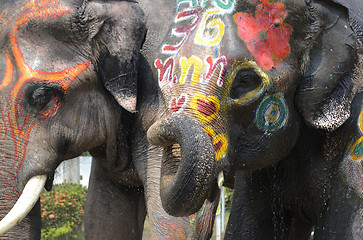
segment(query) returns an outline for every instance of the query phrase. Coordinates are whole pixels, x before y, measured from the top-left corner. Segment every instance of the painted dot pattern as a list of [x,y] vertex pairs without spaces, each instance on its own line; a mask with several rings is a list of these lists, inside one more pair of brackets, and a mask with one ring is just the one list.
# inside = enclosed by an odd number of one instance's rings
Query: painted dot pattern
[[269,96],[263,99],[256,111],[256,124],[260,130],[268,132],[272,132],[282,128],[286,122],[287,118],[287,109],[285,101],[282,97],[276,96]]

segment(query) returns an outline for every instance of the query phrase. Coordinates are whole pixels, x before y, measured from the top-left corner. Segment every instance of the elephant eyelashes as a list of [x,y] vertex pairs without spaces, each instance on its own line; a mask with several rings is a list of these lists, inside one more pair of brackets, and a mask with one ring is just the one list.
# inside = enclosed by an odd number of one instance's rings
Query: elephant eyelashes
[[25,98],[27,102],[26,101],[27,110],[32,113],[36,114],[37,113],[43,115],[47,112],[52,110],[51,109],[58,105],[60,99],[63,95],[59,89],[57,87],[43,84],[39,83],[35,83],[31,84],[28,85],[31,85],[27,87],[25,91],[26,96]]
[[255,72],[248,69],[241,69],[236,73],[232,83],[230,94],[231,99],[239,99],[243,97],[248,93],[256,89],[261,85],[262,81],[260,76]]

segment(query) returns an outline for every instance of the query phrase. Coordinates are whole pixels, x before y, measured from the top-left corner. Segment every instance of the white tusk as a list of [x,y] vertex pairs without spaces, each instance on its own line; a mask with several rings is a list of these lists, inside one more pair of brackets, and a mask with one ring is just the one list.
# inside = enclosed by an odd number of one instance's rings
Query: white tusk
[[218,176],[217,179],[217,183],[220,190],[223,185],[224,181],[224,176],[223,171],[221,171]]
[[43,190],[47,177],[46,175],[39,175],[33,177],[29,180],[25,186],[21,195],[13,207],[7,215],[1,220],[0,225],[0,236],[8,231],[21,221],[30,211],[38,200],[41,192]]

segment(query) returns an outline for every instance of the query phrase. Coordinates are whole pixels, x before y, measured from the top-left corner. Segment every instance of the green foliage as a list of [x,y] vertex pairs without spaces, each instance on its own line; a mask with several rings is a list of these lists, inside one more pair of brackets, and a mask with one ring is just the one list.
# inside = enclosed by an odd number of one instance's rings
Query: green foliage
[[226,189],[225,196],[225,203],[226,207],[231,207],[232,205],[233,193],[233,189],[228,188],[224,188]]
[[52,191],[48,192],[44,191],[41,195],[41,200],[42,234],[42,239],[60,239],[65,240],[84,239],[84,235],[82,229],[83,224],[84,208],[87,192],[87,188],[79,184],[71,183],[62,183],[53,187]]

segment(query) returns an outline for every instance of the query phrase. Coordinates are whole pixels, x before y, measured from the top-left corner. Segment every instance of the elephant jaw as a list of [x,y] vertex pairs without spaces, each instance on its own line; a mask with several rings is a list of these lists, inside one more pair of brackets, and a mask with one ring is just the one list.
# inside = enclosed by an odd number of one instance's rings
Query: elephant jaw
[[147,134],[149,142],[155,145],[164,147],[164,153],[161,167],[160,190],[160,194],[163,206],[166,212],[174,216],[186,216],[197,212],[214,189],[217,184],[216,179],[217,179],[215,155],[213,145],[205,131],[192,119],[184,115],[178,114],[166,117],[158,121],[150,127]]
[[29,180],[25,186],[21,195],[13,207],[10,211],[0,222],[0,236],[8,231],[20,222],[31,210],[34,206],[38,200],[41,193],[45,185],[47,179],[47,175],[39,175],[33,177]]

